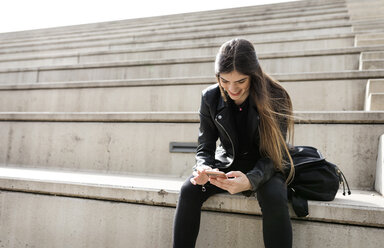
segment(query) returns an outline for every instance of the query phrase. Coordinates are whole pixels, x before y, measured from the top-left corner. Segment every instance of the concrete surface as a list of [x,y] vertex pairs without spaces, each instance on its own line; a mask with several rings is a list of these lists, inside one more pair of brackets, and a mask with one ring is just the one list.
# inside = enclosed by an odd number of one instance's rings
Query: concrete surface
[[[194,154],[182,153],[169,153],[169,142],[197,142],[198,121],[196,113],[176,114],[164,113],[154,113],[149,115],[137,113],[99,113],[95,114],[87,113],[28,113],[24,114],[12,113],[3,113],[0,131],[0,136],[8,143],[0,148],[0,162],[9,166],[75,169],[108,173],[138,173],[164,175],[172,175],[180,177],[188,176],[194,163]],[[378,145],[378,138],[383,132],[383,112],[361,112],[345,114],[345,119],[343,111],[334,113],[324,113],[323,118],[316,117],[317,113],[298,116],[302,123],[313,123],[311,124],[295,124],[295,145],[310,145],[318,148],[326,157],[330,161],[340,166],[353,189],[373,189]],[[155,116],[160,122],[153,121]],[[170,123],[166,123],[163,119],[168,119]]]
[[[151,60],[103,63],[97,63],[77,65],[54,66],[0,69],[0,83],[22,83],[45,82],[80,81],[89,80],[106,80],[125,79],[154,78],[190,77],[213,76],[213,57],[201,57],[199,58],[175,59]],[[359,66],[359,54],[341,55],[338,60],[333,60],[339,56],[334,55],[324,56],[277,58],[269,60],[265,60],[261,62],[264,70],[270,73],[301,73],[305,72],[309,73],[324,72],[329,73],[343,71],[357,70]],[[276,65],[272,65],[273,60]],[[297,66],[292,66],[293,63]]]
[[[172,79],[110,81],[65,83],[51,83],[0,85],[0,111],[7,112],[17,111],[22,112],[127,112],[132,111],[136,112],[145,111],[151,112],[156,111],[197,111],[200,106],[201,91],[213,83],[215,79],[209,78],[176,78]],[[294,110],[318,111],[355,110],[363,110],[365,97],[364,90],[367,80],[354,80],[322,80],[285,82],[281,83],[289,93],[292,101]],[[109,99],[105,101],[95,101],[95,99]]]
[[[201,29],[208,25],[213,26],[215,31],[219,29],[214,26],[221,22],[232,25],[240,22],[244,24],[248,22],[252,24],[258,24],[262,28],[269,26],[267,25],[273,23],[283,26],[292,22],[292,17],[299,21],[298,17],[302,16],[301,23],[306,25],[311,24],[312,18],[317,18],[319,23],[328,19],[335,23],[345,18],[347,11],[345,6],[335,5],[330,6],[319,6],[322,8],[310,7],[298,8],[292,9],[287,12],[287,10],[282,11],[272,9],[267,11],[256,11],[252,8],[246,9],[242,11],[237,10],[236,12],[231,11],[231,14],[225,13],[217,15],[215,12],[211,13],[207,13],[203,16],[199,13],[184,15],[182,20],[175,14],[175,18],[165,21],[167,17],[158,18],[160,21],[145,24],[146,20],[136,21],[132,20],[126,21],[126,25],[111,25],[103,27],[98,26],[97,29],[92,30],[88,25],[87,29],[78,30],[72,28],[72,35],[76,35],[74,38],[66,32],[64,37],[57,37],[65,40],[86,37],[94,37],[98,34],[103,34],[114,35],[116,28],[120,33],[131,34],[142,34],[145,29],[157,33],[162,33],[164,28],[171,29],[177,32],[178,28],[183,30],[187,30],[189,25],[196,29],[197,26]],[[344,14],[343,18],[337,18],[331,14]],[[17,44],[17,40],[13,39],[10,43]],[[52,39],[46,31],[44,36]],[[214,20],[216,21],[213,23],[209,21]],[[29,43],[30,46],[35,43]],[[327,17],[330,13],[331,17]],[[286,17],[291,18],[285,20]],[[65,30],[64,26],[61,30]],[[41,42],[41,38],[37,41]]]
[[351,20],[369,20],[380,19],[382,18],[382,14],[384,10],[384,6],[382,0],[369,0],[365,1],[353,0],[347,0],[344,2],[346,2]]
[[[164,206],[165,201],[136,204],[127,202],[127,198],[123,196],[122,201],[107,199],[83,198],[73,195],[62,197],[58,195],[47,195],[5,191],[0,191],[1,214],[0,235],[1,244],[7,247],[22,247],[26,246],[51,247],[165,247],[171,246],[174,208]],[[360,225],[329,223],[321,221],[312,222],[305,219],[293,219],[293,237],[294,247],[322,247],[326,246],[365,247],[381,247],[383,240],[382,227],[369,227]],[[261,219],[258,214],[241,214],[210,210],[202,212],[202,220],[197,247],[248,247],[255,244],[262,247]],[[256,200],[242,197],[220,195],[211,198],[204,206],[223,204],[241,202],[250,208],[258,209]],[[153,192],[149,190],[141,190],[143,196],[147,194],[145,201],[150,201],[150,196],[154,195],[158,199],[168,199],[173,198],[173,206],[178,194],[165,191]],[[129,192],[134,191],[129,189],[94,186],[88,186],[88,190],[103,192],[112,195],[111,191],[124,193],[130,196]],[[71,185],[48,183],[56,189],[49,191],[54,193],[58,189],[67,189],[76,188],[81,191],[87,188],[83,185]],[[333,202],[319,208],[330,211]],[[376,210],[378,217],[382,218],[382,206]],[[352,208],[343,208],[349,213],[353,213]],[[252,235],[242,230],[254,230]],[[14,229],[25,235],[15,235]],[[374,207],[365,208],[365,212],[370,209],[375,212]],[[32,181],[30,186],[34,187],[38,183]],[[312,212],[312,202],[310,202],[310,211]],[[233,198],[227,202],[226,198]],[[220,203],[221,198],[224,202]],[[358,207],[354,209],[359,211]]]
[[[23,168],[8,168],[0,167],[0,189],[5,190],[73,197],[131,203],[175,207],[178,199],[178,194],[183,181],[177,178],[167,177],[155,177],[131,175],[117,175],[94,174],[77,171],[61,171]],[[377,227],[384,227],[384,197],[373,191],[365,191],[353,190],[351,195],[343,196],[341,188],[332,202],[309,201],[309,215],[304,218],[297,218],[291,206],[289,210],[292,218],[304,220]],[[241,194],[231,195],[227,193],[223,193],[210,198],[204,205],[204,209],[214,211],[228,213],[238,213],[254,215],[261,215],[260,208],[255,197],[245,197]]]
[[217,19],[222,20],[247,16],[255,16],[261,19],[265,19],[262,15],[268,14],[270,18],[280,18],[292,15],[293,17],[298,15],[309,16],[316,14],[324,17],[327,13],[340,12],[346,12],[345,4],[341,2],[325,2],[323,1],[320,3],[315,2],[304,6],[300,3],[295,5],[281,7],[285,4],[273,5],[273,7],[261,6],[250,6],[232,9],[224,9],[212,11],[208,11],[162,16],[158,17],[142,18],[126,20],[108,22],[78,25],[56,28],[50,28],[20,32],[4,33],[2,39],[8,41],[14,41],[20,39],[32,39],[41,38],[42,36],[47,37],[62,35],[69,36],[72,34],[79,35],[86,33],[87,34],[97,32],[101,30],[105,30],[131,28],[137,28],[141,29],[147,27],[152,27],[156,22],[156,26],[172,24],[173,26],[184,22],[196,24],[200,21],[204,23]]
[[384,45],[384,39],[367,39],[365,40],[357,40],[356,43],[358,46],[377,46]]
[[332,28],[338,26],[351,26],[345,13],[341,18],[333,16],[315,16],[315,18],[308,16],[304,18],[295,18],[295,20],[284,18],[265,20],[265,16],[262,17],[258,16],[256,21],[254,13],[252,17],[242,18],[231,17],[231,19],[223,21],[219,20],[211,24],[204,22],[204,26],[192,25],[195,23],[189,23],[185,25],[185,19],[183,24],[178,27],[174,25],[168,26],[168,28],[162,28],[163,25],[155,25],[146,30],[139,29],[129,30],[121,28],[116,32],[101,32],[83,37],[80,35],[73,37],[60,37],[56,39],[33,41],[12,42],[4,44],[0,44],[0,49],[6,52],[17,51],[15,48],[22,50],[31,48],[38,49],[44,46],[48,48],[63,46],[63,44],[68,44],[89,42],[90,43],[101,41],[107,38],[111,41],[124,39],[132,41],[132,37],[146,37],[150,40],[154,38],[160,38],[165,35],[170,35],[174,36],[181,35],[187,35],[193,33],[198,36],[203,36],[212,32],[217,33],[232,30],[242,30],[246,33],[251,32],[273,32],[277,30],[289,30],[318,28],[320,24]]
[[384,80],[382,79],[378,79],[374,80],[368,80],[365,91],[365,95],[364,110],[367,111],[371,111],[384,110]]
[[384,60],[364,60],[362,64],[362,69],[365,70],[366,70],[383,69],[384,67]]
[[[265,26],[278,25],[283,23],[308,22],[306,23],[324,21],[331,19],[336,20],[345,20],[349,18],[344,8],[342,8],[337,11],[327,9],[328,6],[323,5],[316,8],[312,6],[311,11],[303,9],[297,9],[292,13],[280,12],[279,16],[267,18],[262,15],[258,15],[260,12],[248,9],[247,12],[232,11],[230,15],[227,14],[219,16],[212,13],[204,17],[199,17],[195,14],[193,19],[184,16],[183,20],[176,18],[172,20],[165,21],[165,16],[162,17],[161,22],[151,22],[147,23],[145,20],[137,21],[130,20],[124,24],[118,24],[110,22],[108,26],[101,27],[101,23],[95,30],[89,27],[80,29],[73,26],[69,32],[63,32],[65,26],[53,33],[48,33],[47,30],[34,30],[44,32],[44,35],[28,37],[8,39],[13,34],[9,32],[7,37],[2,37],[0,44],[8,45],[13,44],[34,44],[31,42],[55,42],[61,40],[67,41],[76,38],[91,38],[97,35],[108,35],[122,33],[136,33],[156,29],[155,31],[171,29],[175,31],[192,27],[197,27],[201,30],[209,26],[238,23],[243,22],[257,24]],[[332,7],[338,8],[337,4]],[[303,11],[306,12],[303,16]],[[29,33],[24,31],[24,34]]]
[[383,111],[384,109],[384,92],[382,93],[372,93],[370,99],[371,97],[371,103],[370,110],[373,111]]
[[[200,32],[196,34],[192,33],[178,33],[174,34],[171,32],[163,34],[155,35],[149,32],[145,35],[136,36],[130,35],[115,35],[115,37],[110,37],[115,42],[149,42],[173,40],[189,40],[199,38],[212,38],[217,37],[240,36],[252,34],[253,38],[257,40],[268,34],[269,38],[278,39],[287,36],[303,36],[331,34],[347,34],[352,32],[352,28],[350,24],[343,22],[332,24],[324,25],[320,23],[312,24],[309,26],[302,26],[290,28],[271,27],[257,29],[256,32],[254,27],[246,28],[243,30],[238,29],[230,31],[226,30],[220,30]],[[65,44],[54,43],[52,44],[48,44],[41,46],[37,44],[29,47],[19,47],[21,46],[7,47],[3,46],[1,50],[5,53],[24,52],[31,51],[31,49],[38,50],[48,50],[52,49],[65,48]],[[94,39],[77,41],[67,44],[69,46],[88,46],[92,45],[94,46],[100,44],[100,41],[109,37],[103,36],[105,37],[98,37]]]
[[[19,53],[3,55],[0,61],[0,67],[6,68],[19,67],[25,67],[74,64],[94,63],[142,60],[154,60],[172,58],[205,57],[208,56],[215,57],[221,44],[212,44],[207,44],[185,45],[184,46],[176,45],[166,47],[130,48],[110,51],[88,52],[65,53],[59,50],[54,54],[45,54],[37,53],[34,55]],[[345,43],[343,48],[331,49],[320,44],[332,43],[337,43],[333,37],[328,39],[319,37],[321,39],[311,40],[291,40],[275,42],[275,51],[273,46],[266,47],[266,42],[260,43],[255,43],[259,59],[262,61],[267,61],[278,58],[301,57],[306,56],[319,57],[326,59],[325,55],[329,55],[337,56],[333,59],[337,59],[343,55],[352,56],[353,54],[356,56],[363,51],[361,58],[366,59],[364,55],[369,51],[374,51],[380,49],[384,49],[384,46],[380,47],[349,47]],[[296,50],[289,51],[288,44]],[[285,49],[278,48],[282,45]],[[349,64],[344,61],[343,64]],[[302,44],[306,44],[305,48]]]
[[378,153],[377,160],[375,184],[375,190],[381,194],[384,195],[384,134],[380,136],[379,141]]
[[[46,196],[7,192],[1,192],[2,213],[8,218],[1,218],[1,243],[8,247],[23,247],[27,246],[50,247],[146,247],[171,247],[172,237],[172,223],[174,212],[174,208],[160,207],[102,201],[88,200],[65,197]],[[197,247],[217,246],[224,247],[243,247],[256,244],[262,245],[261,226],[261,217],[230,214],[220,214],[213,212],[203,212],[200,235],[198,241]],[[333,244],[354,248],[361,247],[380,247],[382,234],[380,229],[320,223],[310,223],[299,221],[293,221],[294,235],[294,244],[298,247],[322,247]],[[245,227],[249,230],[256,230],[253,236],[240,230]],[[13,230],[25,233],[21,236],[12,236]],[[314,234],[325,231],[326,240],[321,239],[322,236]],[[224,233],[219,239],[212,232]],[[41,206],[51,206],[49,212]],[[31,228],[31,223],[39,228]]]
[[384,59],[384,51],[379,51],[374,52],[364,52],[362,53],[362,57],[360,57],[364,60],[369,60],[376,59],[376,60],[380,59]]
[[[94,45],[84,44],[83,46],[77,45],[70,46],[66,45],[65,49],[57,48],[59,49],[41,50],[32,49],[29,51],[25,51],[21,53],[0,53],[0,59],[4,61],[9,61],[8,64],[13,62],[8,60],[14,60],[26,58],[34,58],[44,56],[63,56],[68,55],[72,56],[80,53],[85,55],[79,58],[85,62],[90,59],[94,59],[92,57],[88,58],[87,53],[98,53],[107,52],[105,53],[115,52],[120,53],[121,50],[141,51],[145,59],[146,53],[154,53],[153,50],[157,50],[159,55],[163,54],[162,51],[174,48],[184,49],[193,48],[197,56],[201,51],[197,48],[201,48],[203,53],[206,47],[213,47],[216,51],[224,41],[228,41],[228,36],[222,37],[205,38],[182,40],[168,40],[148,42],[126,42],[122,41],[118,42],[111,42],[103,40],[98,44]],[[354,34],[346,34],[328,35],[330,34],[308,36],[304,35],[291,37],[291,36],[279,38],[278,40],[265,37],[257,39],[250,34],[231,34],[234,36],[240,36],[251,40],[254,44],[256,50],[261,52],[294,51],[320,49],[327,49],[352,47],[354,43]]]

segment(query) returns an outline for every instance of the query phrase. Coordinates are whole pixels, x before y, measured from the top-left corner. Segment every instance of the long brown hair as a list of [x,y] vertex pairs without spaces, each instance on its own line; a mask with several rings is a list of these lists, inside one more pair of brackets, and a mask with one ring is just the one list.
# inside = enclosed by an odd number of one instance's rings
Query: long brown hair
[[[286,141],[293,142],[293,131],[292,102],[286,90],[280,85],[278,81],[265,73],[260,66],[255,50],[251,42],[244,39],[237,38],[226,42],[222,45],[216,57],[215,66],[215,71],[223,99],[226,101],[228,96],[221,85],[219,77],[220,73],[229,73],[235,70],[242,74],[250,76],[250,94],[255,103],[260,119],[259,131],[260,139],[260,143],[259,150],[262,155],[271,158],[276,169],[283,171],[285,165],[290,164],[293,169],[293,164]],[[295,170],[291,169],[287,181],[291,180],[293,171]],[[286,137],[287,132],[289,139]]]

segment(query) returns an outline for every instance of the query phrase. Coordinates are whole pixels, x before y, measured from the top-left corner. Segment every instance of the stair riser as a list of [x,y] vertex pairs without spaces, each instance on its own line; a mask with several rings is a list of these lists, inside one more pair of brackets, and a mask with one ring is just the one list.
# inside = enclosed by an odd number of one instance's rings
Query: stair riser
[[383,59],[384,61],[384,52],[363,52],[361,58],[364,60],[378,60]]
[[55,43],[66,44],[71,44],[94,40],[112,40],[116,38],[120,39],[122,37],[132,37],[151,36],[149,35],[157,36],[183,34],[193,33],[197,35],[204,35],[209,34],[213,30],[216,32],[220,30],[222,31],[233,30],[244,30],[244,32],[254,31],[259,32],[267,32],[271,30],[273,31],[277,29],[290,29],[318,27],[319,23],[325,26],[346,25],[351,25],[345,18],[337,18],[333,17],[320,19],[317,17],[314,21],[309,18],[304,18],[293,20],[287,19],[263,21],[259,19],[263,17],[258,17],[258,20],[252,20],[252,18],[247,18],[228,20],[223,20],[223,24],[219,21],[213,22],[210,26],[208,23],[202,22],[203,26],[194,25],[190,23],[188,25],[183,24],[176,26],[168,26],[156,25],[156,27],[128,29],[121,28],[116,31],[99,32],[90,34],[83,34],[53,38],[46,40],[13,42],[7,43],[0,43],[0,50],[18,47],[22,49],[25,47],[31,47],[55,44]]
[[384,39],[373,39],[371,40],[357,40],[356,43],[357,46],[373,46],[384,45]]
[[384,69],[384,60],[373,60],[371,61],[363,61],[362,65],[362,69],[365,70],[383,69]]
[[[64,248],[69,247],[138,247],[142,248],[151,247],[172,247],[172,228],[175,208],[165,207],[81,199],[75,198],[8,192],[2,191],[0,195],[3,216],[0,221],[0,240],[5,247],[23,247],[27,246]],[[261,216],[254,216],[203,211],[200,231],[196,247],[249,247],[254,246],[263,247],[262,228]],[[320,248],[324,247],[377,248],[381,247],[384,240],[382,233],[382,229],[374,228],[293,220],[293,247],[309,247]]]
[[[0,148],[0,163],[10,166],[54,168],[78,170],[88,170],[102,172],[131,173],[138,173],[164,175],[170,175],[185,177],[191,174],[191,169],[195,162],[193,153],[169,153],[169,142],[196,142],[198,133],[198,123],[136,123],[128,122],[124,123],[112,122],[17,122],[1,121],[0,126],[0,138],[6,142]],[[352,188],[367,189],[373,189],[379,138],[383,131],[383,125],[355,124],[297,124],[295,130],[295,145],[309,145],[317,147],[328,160],[340,166],[343,170]]]
[[[210,84],[182,85],[173,85],[125,87],[113,87],[91,88],[92,84],[87,88],[38,89],[14,90],[0,90],[0,111],[5,112],[19,111],[24,112],[32,111],[39,112],[107,112],[168,111],[197,111],[200,105],[201,91]],[[364,91],[367,80],[330,80],[328,81],[312,81],[292,82],[282,83],[290,95],[293,103],[294,110],[317,111],[352,110],[362,110],[364,101]],[[101,99],[96,102],[95,99]]]
[[27,31],[6,33],[0,35],[4,36],[8,39],[13,39],[29,37],[35,38],[37,37],[60,34],[71,34],[77,31],[81,33],[85,31],[97,31],[103,28],[118,27],[125,27],[129,26],[133,27],[142,26],[153,26],[153,23],[163,22],[172,24],[186,21],[191,22],[205,20],[223,19],[223,17],[236,16],[239,12],[241,17],[242,14],[264,14],[268,13],[270,18],[272,13],[275,19],[293,15],[294,16],[299,15],[295,12],[303,13],[309,16],[316,14],[319,15],[325,15],[329,13],[342,12],[346,13],[345,2],[338,2],[331,1],[330,3],[312,4],[305,3],[304,5],[299,4],[289,5],[291,3],[284,4],[284,8],[278,5],[274,5],[271,9],[271,5],[265,6],[253,6],[242,8],[236,8],[235,14],[233,9],[227,9],[211,11],[184,13],[183,16],[183,20],[180,21],[180,15],[171,15],[134,19],[119,21],[106,22],[72,26]]
[[[77,63],[120,60],[136,60],[170,58],[181,58],[203,56],[210,56],[216,54],[221,44],[232,37],[219,37],[207,39],[209,38],[157,42],[141,43],[122,43],[107,45],[100,45],[88,47],[76,47],[63,49],[40,51],[33,51],[20,53],[0,54],[0,67],[12,67],[16,65],[31,66],[36,63],[34,61],[39,61],[39,65],[46,65],[75,64]],[[354,39],[351,37],[342,37],[338,38],[324,38],[305,40],[280,41],[263,43],[253,43],[257,52],[267,53],[267,52],[315,50],[352,47],[354,44]],[[77,57],[77,52],[82,53],[112,51],[137,48],[138,49],[153,49],[153,47],[169,47],[170,50],[163,50],[125,53],[120,51],[118,54],[104,55],[93,55],[81,54]],[[197,48],[177,50],[172,50],[172,46],[180,47],[180,43],[187,46],[193,45]],[[218,44],[215,47],[205,48],[199,44],[210,44],[213,42]],[[253,41],[257,42],[252,35],[244,35],[243,37]],[[57,56],[53,58],[44,58],[38,59],[39,56]],[[33,56],[34,60],[26,60],[23,58]],[[72,54],[68,57],[62,58],[62,56],[66,54]]]
[[[267,32],[257,31],[254,27],[249,29],[242,29],[237,32],[239,32],[236,36],[242,36],[247,33],[252,33],[255,39],[259,40],[268,36],[268,39],[276,39],[288,37],[321,35],[340,34],[349,34],[353,29],[349,26],[342,26],[340,27],[334,27],[294,30],[277,30],[274,32]],[[187,34],[170,34],[151,36],[150,35],[141,37],[125,37],[109,39],[109,43],[118,42],[124,42],[135,43],[160,41],[162,42],[172,40],[187,40],[199,38],[205,38],[205,36],[211,36],[210,41],[212,37],[218,36],[225,37],[222,30],[218,32],[208,31],[204,33],[194,34],[195,33]],[[19,47],[1,48],[2,52],[12,53],[17,52],[17,53],[30,51],[31,49],[41,51],[66,47],[81,47],[96,46],[101,43],[105,43],[105,38],[103,39],[85,41],[77,41],[73,43],[56,44],[52,44],[29,46],[25,48]],[[226,36],[226,39],[230,39],[233,35],[230,37]]]
[[[165,64],[167,63],[148,65],[149,64],[105,67],[105,64],[94,68],[76,68],[71,67],[62,69],[60,68],[50,70],[46,69],[34,69],[30,71],[0,71],[0,83],[22,83],[45,82],[57,82],[76,81],[101,80],[124,79],[155,78],[185,77],[202,76],[210,76],[214,75],[214,60],[210,61],[175,63]],[[277,58],[265,59],[261,61],[262,68],[268,73],[288,73],[311,72],[333,72],[347,70],[357,70],[359,67],[359,54],[335,55],[330,55],[307,57],[299,57]]]
[[371,106],[370,111],[384,111],[384,93],[376,93],[371,95]]

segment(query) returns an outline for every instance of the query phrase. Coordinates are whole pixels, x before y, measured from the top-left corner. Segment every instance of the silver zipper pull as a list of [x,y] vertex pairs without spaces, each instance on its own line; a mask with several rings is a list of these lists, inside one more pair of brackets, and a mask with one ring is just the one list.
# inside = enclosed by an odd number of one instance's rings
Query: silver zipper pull
[[206,190],[205,185],[202,185],[202,192],[206,192]]

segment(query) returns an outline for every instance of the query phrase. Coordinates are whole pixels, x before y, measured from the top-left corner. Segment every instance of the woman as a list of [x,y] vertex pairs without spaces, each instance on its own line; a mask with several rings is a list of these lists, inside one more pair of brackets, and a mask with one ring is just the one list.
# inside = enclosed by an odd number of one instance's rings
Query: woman
[[[254,47],[250,42],[244,39],[233,39],[223,44],[216,57],[215,70],[218,84],[209,87],[203,91],[200,112],[200,123],[196,161],[193,174],[182,186],[175,216],[174,229],[174,247],[183,248],[194,247],[199,232],[201,208],[203,203],[212,195],[226,191],[232,194],[241,192],[247,196],[256,195],[262,211],[264,245],[268,248],[277,248],[292,247],[292,229],[287,204],[287,194],[286,181],[288,176],[285,169],[292,164],[286,143],[286,133],[292,134],[293,123],[290,117],[292,113],[292,105],[288,94],[276,81],[263,72],[259,64]],[[210,177],[205,173],[213,169],[225,172],[228,178]],[[216,149],[216,142],[219,137],[221,143]]]

